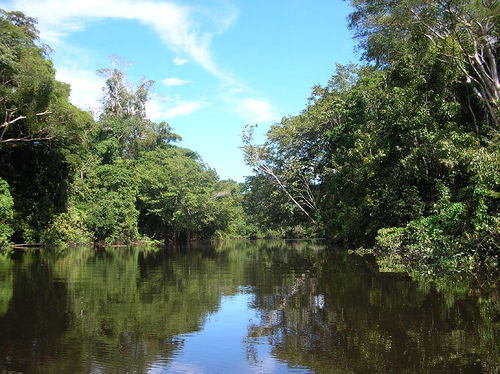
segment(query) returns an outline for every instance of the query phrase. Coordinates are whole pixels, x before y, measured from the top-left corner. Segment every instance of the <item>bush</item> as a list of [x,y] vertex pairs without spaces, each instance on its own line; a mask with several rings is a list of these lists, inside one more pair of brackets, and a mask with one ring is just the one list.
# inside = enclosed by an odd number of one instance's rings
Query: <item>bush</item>
[[62,213],[54,217],[49,226],[44,231],[41,236],[41,242],[44,244],[79,244],[90,243],[94,240],[92,234],[86,229],[85,220],[85,216],[83,212],[75,208],[70,208],[68,213]]
[[14,231],[11,225],[13,218],[13,208],[14,204],[13,199],[10,193],[9,186],[7,182],[0,177],[0,250],[4,250],[11,245],[10,239]]
[[376,239],[376,244],[377,250],[386,253],[398,253],[413,258],[433,261],[454,259],[458,256],[464,256],[469,253],[462,252],[464,247],[461,244],[461,237],[465,231],[464,225],[466,212],[465,206],[461,203],[452,203],[436,214],[409,222],[405,227],[379,229]]

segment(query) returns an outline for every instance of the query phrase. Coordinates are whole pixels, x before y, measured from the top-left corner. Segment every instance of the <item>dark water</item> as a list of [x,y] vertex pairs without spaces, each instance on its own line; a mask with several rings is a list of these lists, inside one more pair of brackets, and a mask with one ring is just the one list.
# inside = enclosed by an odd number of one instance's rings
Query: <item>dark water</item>
[[371,258],[354,256],[342,251],[326,251],[318,242],[245,242],[164,250],[155,253],[132,249],[28,250],[9,256],[0,256],[0,373],[498,373],[500,368],[500,302],[497,290],[468,275],[435,278],[432,282],[413,279],[405,273],[390,272]]

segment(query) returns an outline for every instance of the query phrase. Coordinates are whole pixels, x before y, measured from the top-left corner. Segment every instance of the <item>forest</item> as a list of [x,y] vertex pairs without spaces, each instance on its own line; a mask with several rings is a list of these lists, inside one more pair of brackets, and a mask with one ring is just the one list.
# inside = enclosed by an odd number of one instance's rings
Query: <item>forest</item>
[[242,214],[240,187],[235,181],[220,181],[214,170],[205,165],[196,152],[174,145],[180,138],[167,123],[154,123],[146,117],[145,104],[149,98],[154,82],[145,79],[137,84],[128,83],[126,76],[127,63],[118,58],[113,59],[111,68],[100,69],[97,73],[105,79],[102,101],[103,108],[97,118],[75,107],[68,101],[70,86],[55,80],[55,70],[48,56],[49,47],[39,43],[35,20],[19,12],[2,12],[0,23],[0,77],[1,81],[0,108],[3,123],[0,127],[0,242],[4,247],[14,243],[62,244],[67,243],[129,243],[139,241],[184,241],[210,238],[235,232],[237,223]]
[[125,64],[118,59],[97,73],[105,79],[101,113],[96,117],[69,103],[70,86],[56,80],[49,47],[39,42],[36,20],[19,12],[1,12],[0,19],[0,165],[0,246],[6,248],[15,243],[127,243],[152,240],[174,242],[235,237],[323,237],[356,248],[370,248],[379,253],[393,253],[412,260],[466,265],[486,263],[497,267],[500,250],[500,80],[499,76],[500,34],[500,3],[495,0],[401,0],[350,0],[353,11],[347,19],[363,63],[339,65],[325,86],[315,85],[304,108],[299,114],[285,116],[268,130],[264,144],[254,144],[251,125],[243,130],[242,151],[255,172],[242,183],[221,179],[194,151],[175,145],[180,138],[169,124],[149,121],[144,110],[155,82],[144,80],[134,84],[127,81]]
[[250,125],[243,136],[246,160],[257,172],[248,179],[253,212],[270,225],[295,224],[300,218],[304,224],[315,227],[326,236],[355,247],[374,248],[376,253],[395,254],[414,261],[445,262],[452,265],[485,262],[497,267],[500,241],[500,165],[499,161],[500,89],[499,69],[500,41],[500,3],[495,0],[401,0],[350,0],[353,10],[348,19],[348,25],[357,43],[364,64],[338,66],[326,86],[314,86],[306,107],[301,113],[285,117],[270,129],[263,145],[254,144]]

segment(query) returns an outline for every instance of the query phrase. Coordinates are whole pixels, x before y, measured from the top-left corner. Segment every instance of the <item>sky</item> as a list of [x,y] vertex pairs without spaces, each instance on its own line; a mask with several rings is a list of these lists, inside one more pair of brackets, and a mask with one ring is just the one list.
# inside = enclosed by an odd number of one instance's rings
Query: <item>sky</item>
[[113,55],[128,62],[127,80],[137,85],[142,77],[155,82],[153,95],[147,105],[147,115],[154,122],[166,121],[183,139],[178,145],[196,151],[207,165],[216,170],[221,179],[232,179],[240,183],[253,172],[244,163],[241,135],[246,125],[258,125],[255,135],[256,143],[263,143],[266,130],[286,116],[297,115],[305,108],[312,87],[317,84],[325,85],[335,72],[336,63],[344,64],[358,61],[354,42],[347,28],[347,16],[351,10],[346,2],[341,0],[48,0],[0,0],[0,8],[10,11],[18,10],[38,20],[41,41],[53,49],[51,58],[57,71],[56,79],[71,84],[71,102],[80,108],[98,113],[104,82],[96,73],[98,69],[111,67]]

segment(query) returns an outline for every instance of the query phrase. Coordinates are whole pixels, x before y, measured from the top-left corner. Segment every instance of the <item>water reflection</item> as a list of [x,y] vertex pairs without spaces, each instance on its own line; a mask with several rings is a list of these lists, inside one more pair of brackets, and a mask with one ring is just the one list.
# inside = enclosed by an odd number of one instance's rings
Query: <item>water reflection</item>
[[317,242],[260,242],[240,241],[216,246],[195,246],[150,252],[129,248],[102,250],[83,248],[68,251],[36,250],[0,257],[0,372],[47,373],[198,373],[227,372],[250,373],[498,373],[500,369],[500,305],[497,292],[481,289],[472,278],[444,278],[437,282],[416,281],[404,273],[382,272],[372,258],[352,256],[342,251],[326,250]]

